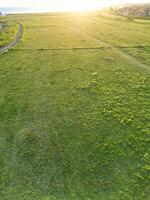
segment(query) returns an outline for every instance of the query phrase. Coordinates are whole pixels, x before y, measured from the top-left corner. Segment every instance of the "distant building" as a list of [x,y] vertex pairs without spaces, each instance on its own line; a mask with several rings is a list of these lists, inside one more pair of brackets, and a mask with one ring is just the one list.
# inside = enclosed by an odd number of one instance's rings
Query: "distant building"
[[0,14],[1,17],[3,15],[1,11]]
[[138,5],[139,6],[135,5],[129,5],[121,7],[115,7],[113,10],[111,7],[111,11],[112,11],[117,14],[125,16],[130,16],[128,15],[137,16],[150,16],[150,4],[146,5],[142,5],[144,6],[140,5],[142,6]]

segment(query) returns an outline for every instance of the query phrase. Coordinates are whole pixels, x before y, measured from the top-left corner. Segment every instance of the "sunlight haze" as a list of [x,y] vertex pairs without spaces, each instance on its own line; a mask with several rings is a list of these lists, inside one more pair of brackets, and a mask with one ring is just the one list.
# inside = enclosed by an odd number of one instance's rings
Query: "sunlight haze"
[[150,2],[150,0],[121,0],[123,1],[117,0],[75,0],[77,1],[73,0],[22,0],[24,1],[16,0],[4,0],[6,1],[0,0],[0,7],[27,7],[44,8],[48,9],[51,11],[76,11],[93,10],[98,9],[117,4],[134,3],[146,3]]

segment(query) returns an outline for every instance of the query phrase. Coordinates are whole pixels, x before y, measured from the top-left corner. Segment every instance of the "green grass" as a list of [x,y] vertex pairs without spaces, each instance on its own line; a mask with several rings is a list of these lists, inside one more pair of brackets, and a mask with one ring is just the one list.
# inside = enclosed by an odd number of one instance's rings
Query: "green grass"
[[[2,21],[2,25],[3,23],[2,29],[0,29],[0,47],[6,46],[8,44],[14,39],[16,34],[17,30],[18,27],[16,23],[12,22],[7,23]],[[1,24],[1,20],[0,22]]]
[[[102,200],[149,200],[149,171],[150,167],[149,152],[149,117],[150,95],[149,62],[149,47],[143,47],[139,57],[137,45],[143,44],[149,46],[150,24],[146,23],[129,22],[123,19],[111,18],[107,16],[101,16],[97,13],[87,13],[83,14],[65,14],[23,15],[9,16],[9,20],[16,19],[24,25],[24,31],[22,40],[16,47],[4,54],[0,54],[0,200]],[[147,68],[142,67],[121,54],[113,47],[122,45],[128,47],[118,50],[132,56],[135,60],[143,63]]]
[[141,63],[146,63],[149,67],[150,65],[150,46],[144,46],[146,47],[142,46],[136,46],[138,47],[128,48],[128,47],[123,50],[134,57],[137,57],[139,61],[143,62]]

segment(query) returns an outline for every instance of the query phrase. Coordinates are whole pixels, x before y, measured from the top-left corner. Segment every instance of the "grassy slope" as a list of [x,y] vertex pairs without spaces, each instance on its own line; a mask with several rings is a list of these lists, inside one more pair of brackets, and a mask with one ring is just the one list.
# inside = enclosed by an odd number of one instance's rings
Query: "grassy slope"
[[[136,65],[129,60],[122,57],[115,50],[109,49],[89,50],[85,49],[75,50],[66,50],[72,47],[86,47],[129,46],[130,52],[135,58],[140,59],[135,50],[131,51],[131,47],[143,44],[149,47],[150,24],[131,22],[100,16],[96,13],[80,15],[63,14],[43,15],[23,15],[14,17],[24,24],[24,35],[22,41],[14,50],[0,56],[0,165],[0,200],[18,200],[22,199],[41,200],[78,200],[83,199],[100,200],[149,200],[149,148],[148,144],[149,140],[148,125],[149,114],[148,109],[150,104],[149,99],[149,70]],[[150,62],[147,53],[143,47],[143,55],[147,60],[141,60],[148,66]],[[62,51],[52,51],[51,48],[67,48]]]
[[[8,44],[14,39],[17,32],[18,27],[16,23],[12,22],[6,23],[5,21],[4,26],[0,31],[0,47],[2,47]],[[2,17],[2,23],[3,21],[4,17],[3,19]]]

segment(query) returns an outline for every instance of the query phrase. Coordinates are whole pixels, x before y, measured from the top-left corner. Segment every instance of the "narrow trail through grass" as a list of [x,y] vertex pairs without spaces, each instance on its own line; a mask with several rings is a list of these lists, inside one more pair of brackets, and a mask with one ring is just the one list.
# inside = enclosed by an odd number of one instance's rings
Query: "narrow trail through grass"
[[22,24],[18,22],[16,22],[18,25],[18,30],[14,40],[7,45],[3,47],[0,47],[0,53],[4,53],[5,52],[16,45],[20,40],[22,36],[23,28]]
[[[145,65],[147,64],[142,63],[136,58],[128,54],[121,50],[121,49],[125,48],[129,48],[127,47],[121,46],[117,46],[111,45],[105,42],[100,38],[97,36],[93,35],[87,31],[82,29],[78,27],[74,27],[74,29],[86,36],[90,39],[91,38],[95,40],[100,42],[103,46],[97,47],[84,47],[66,48],[47,48],[29,49],[13,49],[13,51],[71,51],[75,50],[75,51],[79,50],[87,51],[94,50],[98,50],[111,49],[121,56],[123,58],[127,60],[133,64],[134,64],[139,67],[143,68],[150,71],[149,66]],[[15,40],[13,41],[8,45],[4,47],[0,48],[0,53],[2,53],[9,49],[17,44],[22,36],[23,27],[22,26],[19,22],[18,24],[19,26],[17,34]]]
[[141,67],[145,69],[150,70],[150,69],[147,65],[142,63],[134,57],[122,51],[121,50],[121,49],[116,47],[116,46],[111,45],[105,42],[98,37],[90,34],[91,33],[86,32],[86,34],[90,36],[91,37],[92,37],[98,41],[100,41],[106,48],[110,48],[115,52],[119,54],[119,55],[132,63],[138,65],[136,66]]
[[149,66],[140,62],[139,60],[132,56],[124,52],[119,49],[115,48],[113,48],[115,52],[116,51],[119,55],[120,53],[120,56],[126,59],[137,66],[143,68],[147,70],[150,70]]
[[138,59],[124,52],[119,49],[121,47],[111,47],[107,46],[109,47],[99,47],[95,48],[97,47],[90,48],[92,47],[87,48],[89,47],[81,48],[83,47],[79,48],[47,48],[31,49],[14,49],[11,51],[17,52],[17,51],[21,52],[20,51],[24,52],[41,51],[87,51],[98,50],[111,49],[117,53],[123,58],[127,60],[133,64],[138,65],[136,66],[141,67],[147,70],[150,70],[149,66],[140,62],[141,61],[137,60]]

